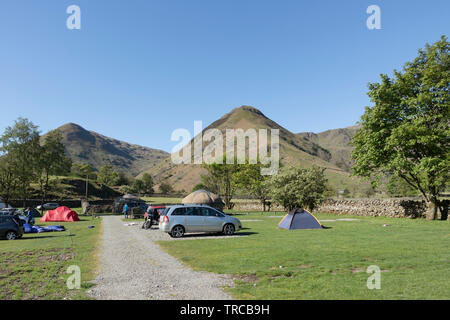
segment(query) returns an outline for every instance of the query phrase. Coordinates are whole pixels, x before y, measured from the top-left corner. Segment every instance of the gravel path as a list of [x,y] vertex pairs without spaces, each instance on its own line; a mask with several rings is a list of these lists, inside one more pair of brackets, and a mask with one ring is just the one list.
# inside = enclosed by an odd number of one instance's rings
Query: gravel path
[[197,300],[210,299],[214,300],[231,299],[229,295],[225,294],[220,288],[224,286],[232,286],[233,282],[229,277],[212,273],[194,271],[184,265],[179,261],[162,250],[154,241],[171,239],[168,235],[158,230],[143,230],[140,223],[136,226],[126,226],[119,216],[104,216],[103,221],[103,238],[100,256],[100,273],[94,282],[96,286],[88,292],[91,297],[98,299],[116,299],[120,300],[131,299],[161,299],[165,300],[174,299],[193,299]]

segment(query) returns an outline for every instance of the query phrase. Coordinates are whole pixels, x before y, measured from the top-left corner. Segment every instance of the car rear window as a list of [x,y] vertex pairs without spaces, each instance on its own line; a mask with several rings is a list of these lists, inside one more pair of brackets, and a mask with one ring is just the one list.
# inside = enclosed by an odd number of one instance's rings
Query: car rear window
[[186,215],[186,208],[176,208],[172,213],[171,215],[175,216],[179,216]]
[[163,216],[167,215],[168,211],[169,211],[170,207],[168,207],[164,208],[161,212],[160,210],[160,215]]

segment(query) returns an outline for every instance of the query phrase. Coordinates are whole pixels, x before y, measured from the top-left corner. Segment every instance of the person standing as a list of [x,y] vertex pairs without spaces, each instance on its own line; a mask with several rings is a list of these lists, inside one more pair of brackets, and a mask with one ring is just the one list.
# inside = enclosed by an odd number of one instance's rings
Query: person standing
[[125,220],[126,219],[128,219],[128,215],[129,209],[128,205],[125,203],[123,207],[123,212]]
[[33,210],[32,212],[31,208],[27,208],[26,223],[32,225],[33,223]]

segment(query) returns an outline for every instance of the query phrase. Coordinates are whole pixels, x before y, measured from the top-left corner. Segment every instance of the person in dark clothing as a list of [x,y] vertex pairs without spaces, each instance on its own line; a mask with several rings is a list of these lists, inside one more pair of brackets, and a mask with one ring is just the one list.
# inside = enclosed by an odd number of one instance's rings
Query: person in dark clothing
[[31,208],[27,208],[26,213],[27,211],[26,216],[26,220],[27,224],[31,224],[30,225],[34,224],[34,221],[33,212]]

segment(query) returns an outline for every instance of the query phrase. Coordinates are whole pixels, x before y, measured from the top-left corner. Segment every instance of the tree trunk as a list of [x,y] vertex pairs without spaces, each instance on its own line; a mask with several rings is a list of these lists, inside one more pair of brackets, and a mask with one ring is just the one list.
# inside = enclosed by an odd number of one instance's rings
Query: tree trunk
[[438,211],[438,201],[436,197],[434,196],[432,196],[430,200],[430,201],[427,202],[428,209],[426,215],[426,219],[429,220],[435,220],[437,219]]
[[447,220],[448,218],[448,214],[449,200],[441,200],[439,203],[439,208],[441,215],[441,220]]

